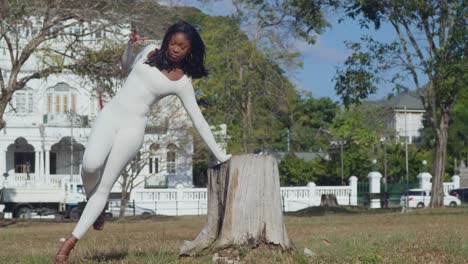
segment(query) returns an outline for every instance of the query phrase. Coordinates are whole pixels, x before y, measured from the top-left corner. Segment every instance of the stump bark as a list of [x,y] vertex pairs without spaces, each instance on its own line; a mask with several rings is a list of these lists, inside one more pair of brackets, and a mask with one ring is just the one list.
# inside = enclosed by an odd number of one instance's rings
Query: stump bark
[[293,245],[288,236],[283,220],[278,169],[277,163],[274,157],[265,155],[239,155],[233,157],[227,162],[213,167],[208,170],[208,219],[203,229],[193,241],[185,241],[181,248],[180,255],[194,255],[205,250],[217,251],[234,245],[255,247],[261,244],[268,244],[277,246],[284,250],[292,249]]
[[337,199],[335,194],[322,194],[321,198],[321,202],[320,206],[330,206],[330,207],[334,206],[338,206],[338,204]]

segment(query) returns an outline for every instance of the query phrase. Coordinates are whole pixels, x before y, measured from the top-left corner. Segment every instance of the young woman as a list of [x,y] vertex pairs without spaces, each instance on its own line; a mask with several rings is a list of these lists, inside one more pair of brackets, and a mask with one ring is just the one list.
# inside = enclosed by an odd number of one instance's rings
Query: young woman
[[123,56],[123,67],[131,72],[123,86],[99,114],[94,124],[83,156],[82,169],[82,180],[88,200],[87,204],[73,232],[61,246],[54,259],[54,263],[66,263],[69,254],[76,243],[94,223],[95,230],[102,230],[104,220],[103,211],[111,189],[121,172],[132,158],[136,155],[142,144],[147,120],[146,115],[152,103],[168,95],[177,95],[192,120],[194,126],[217,159],[221,162],[227,161],[231,157],[222,152],[215,141],[214,137],[197,104],[191,80],[206,76],[207,72],[204,66],[205,48],[204,44],[195,28],[187,22],[180,21],[169,27],[165,35],[160,49],[156,49],[156,45],[149,45],[133,59],[132,52],[132,46],[134,42],[146,39],[133,33],[130,35],[131,39]]

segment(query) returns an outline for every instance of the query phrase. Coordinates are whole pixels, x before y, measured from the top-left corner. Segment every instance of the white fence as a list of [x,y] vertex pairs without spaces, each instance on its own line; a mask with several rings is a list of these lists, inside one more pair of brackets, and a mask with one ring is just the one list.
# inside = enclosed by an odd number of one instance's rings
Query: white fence
[[[207,192],[206,188],[173,188],[171,189],[147,189],[135,190],[130,197],[131,202],[135,201],[135,205],[154,210],[161,215],[202,215],[207,214]],[[282,203],[283,211],[287,212],[300,210],[312,206],[319,206],[322,194],[335,194],[339,205],[357,205],[357,178],[353,176],[349,181],[349,186],[316,186],[313,182],[304,187],[281,187],[280,190],[282,198]]]
[[57,174],[41,176],[37,176],[34,174],[20,173],[16,173],[7,178],[3,177],[0,178],[0,187],[30,187],[43,186],[60,188],[64,183],[73,184],[78,185],[82,183],[81,176],[79,175],[63,175]]

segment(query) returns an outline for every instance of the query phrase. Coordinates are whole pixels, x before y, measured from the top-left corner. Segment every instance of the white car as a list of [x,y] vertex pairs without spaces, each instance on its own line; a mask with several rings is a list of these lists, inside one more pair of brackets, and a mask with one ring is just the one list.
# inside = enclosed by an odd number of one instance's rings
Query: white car
[[[400,206],[404,207],[413,208],[419,208],[428,207],[431,199],[431,191],[422,189],[409,189],[401,196],[400,201]],[[444,206],[450,206],[452,207],[461,205],[461,201],[457,197],[449,195],[448,193],[444,193],[444,198],[443,200]]]
[[[154,210],[149,209],[137,206],[133,207],[133,205],[129,204],[125,210],[125,216],[147,216],[154,215],[156,214]],[[105,212],[106,217],[110,218],[114,217],[118,217],[120,213],[120,206],[113,206],[109,205],[109,207]]]

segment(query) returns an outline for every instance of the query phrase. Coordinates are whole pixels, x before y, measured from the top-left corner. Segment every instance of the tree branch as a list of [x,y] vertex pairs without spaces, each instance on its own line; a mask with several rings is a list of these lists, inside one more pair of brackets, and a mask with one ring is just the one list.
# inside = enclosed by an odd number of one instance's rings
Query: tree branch
[[413,47],[416,51],[418,57],[422,64],[424,68],[424,70],[428,75],[431,80],[433,78],[432,73],[428,64],[420,48],[411,31],[407,22],[404,18],[401,18],[401,22],[403,25],[405,29],[407,35],[410,40]]
[[11,41],[11,40],[7,34],[7,31],[3,37],[4,38],[7,45],[10,57],[11,64],[13,65],[14,61],[15,61],[13,47]]
[[429,27],[429,24],[427,16],[426,18],[422,18],[422,21],[425,34],[428,45],[429,51],[428,49],[429,56],[432,61],[433,58],[433,53],[436,47],[435,46],[435,45],[432,33]]
[[74,64],[73,65],[57,66],[52,66],[50,67],[34,73],[28,76],[21,78],[17,83],[14,90],[19,90],[23,88],[26,84],[26,83],[32,79],[37,79],[44,78],[54,73],[59,73],[63,71],[65,69],[72,69],[76,66],[78,65]]
[[5,86],[3,74],[2,68],[0,66],[0,97],[3,96],[3,95],[5,91]]
[[[431,103],[427,99],[423,89],[420,85],[419,82],[416,70],[412,61],[411,55],[408,49],[407,44],[399,27],[396,21],[390,20],[391,24],[395,29],[398,35],[406,57],[406,63],[412,75],[418,93],[420,97],[424,107],[429,114],[431,126],[436,129],[437,127],[437,122],[436,118],[434,114],[430,115],[433,111]],[[431,79],[428,85],[430,87],[429,91],[432,91],[432,81]]]

